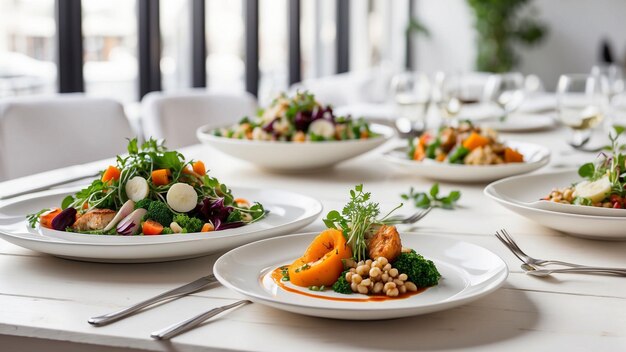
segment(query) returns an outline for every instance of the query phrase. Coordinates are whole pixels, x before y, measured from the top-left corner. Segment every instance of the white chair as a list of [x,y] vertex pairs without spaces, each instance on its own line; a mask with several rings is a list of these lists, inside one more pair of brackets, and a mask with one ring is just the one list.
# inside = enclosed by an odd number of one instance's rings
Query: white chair
[[167,148],[173,149],[198,143],[196,132],[197,128],[208,123],[223,124],[234,123],[243,117],[255,115],[257,108],[256,99],[250,93],[221,93],[208,91],[204,89],[198,89],[179,93],[171,93],[153,92],[146,95],[142,102],[142,114],[141,119],[145,138],[165,139]]
[[0,99],[0,181],[44,171],[113,157],[126,150],[127,139],[134,136],[121,104],[113,100],[100,98],[90,98],[80,94],[60,94],[62,95],[12,98]]

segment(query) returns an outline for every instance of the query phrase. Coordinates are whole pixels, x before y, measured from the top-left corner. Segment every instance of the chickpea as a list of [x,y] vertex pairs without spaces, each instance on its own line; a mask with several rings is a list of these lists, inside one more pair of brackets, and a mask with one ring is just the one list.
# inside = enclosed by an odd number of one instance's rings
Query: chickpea
[[367,294],[369,291],[368,287],[362,285],[358,285],[357,288],[358,292],[362,294]]
[[369,259],[365,261],[365,265],[370,266],[372,265],[372,261],[373,260]]
[[389,275],[394,278],[398,276],[399,274],[399,273],[398,269],[394,268],[393,268],[389,270]]
[[350,268],[349,271],[352,273],[356,273],[356,268],[352,267],[354,268]]
[[401,286],[400,285],[398,289],[401,294],[403,294],[407,292],[407,287],[404,285]]
[[417,286],[412,282],[408,281],[409,282],[405,282],[404,288],[405,286],[407,290],[413,292],[417,291]]
[[571,202],[573,199],[573,190],[571,189],[566,189],[563,193],[563,197],[569,202]]
[[399,295],[399,290],[396,288],[395,288],[388,290],[386,293],[386,295],[391,297],[395,297]]
[[384,284],[383,290],[386,292],[390,290],[390,289],[394,289],[396,288],[396,284],[392,282],[388,282]]
[[377,260],[377,262],[381,264],[383,267],[388,264],[388,259],[385,257],[378,257]]
[[356,269],[357,274],[362,275],[360,276],[365,276],[369,273],[370,269],[371,268],[367,265],[360,265],[362,266],[358,266]]
[[361,283],[363,279],[362,280],[362,276],[358,274],[354,274],[352,277],[352,282],[357,284]]
[[378,261],[374,261],[372,264],[372,268],[376,268],[381,269],[382,272],[383,265]]
[[351,289],[353,292],[357,292],[358,288],[358,284],[357,284],[353,282],[351,284]]
[[406,281],[408,280],[408,275],[403,273],[399,275],[398,278],[399,280]]
[[368,278],[363,280],[362,280],[360,284],[360,285],[370,287],[368,286],[372,285],[372,281]]
[[386,282],[387,282],[389,278],[389,274],[385,272],[386,273],[382,273],[381,277],[381,281]]
[[394,279],[393,282],[394,283],[395,283],[397,287],[399,287],[404,285],[404,281],[398,279]]
[[384,265],[383,269],[384,271],[388,271],[391,270],[392,267],[390,263],[388,263]]
[[373,287],[372,293],[381,293],[383,289],[384,285],[382,282],[376,282]]
[[352,278],[353,274],[352,272],[347,272],[345,276],[346,281],[351,282],[352,282]]
[[369,276],[372,278],[376,278],[381,276],[382,272],[380,268],[376,267],[372,267],[369,272]]

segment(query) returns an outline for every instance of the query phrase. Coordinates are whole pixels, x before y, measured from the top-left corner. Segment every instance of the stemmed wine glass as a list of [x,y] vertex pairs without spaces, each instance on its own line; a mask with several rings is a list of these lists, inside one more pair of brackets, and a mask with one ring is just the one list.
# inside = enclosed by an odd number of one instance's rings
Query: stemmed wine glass
[[557,91],[558,116],[560,121],[572,130],[572,138],[569,144],[576,148],[580,148],[588,142],[591,136],[592,131],[603,121],[608,103],[608,84],[605,78],[597,75],[575,74],[569,74],[565,75],[561,75],[558,82]]
[[391,91],[399,117],[396,124],[400,132],[410,134],[421,134],[426,128],[426,116],[431,99],[431,83],[429,78],[426,74],[418,72],[404,72],[393,77],[391,81]]
[[500,119],[502,121],[506,120],[510,114],[519,108],[523,101],[525,96],[524,87],[525,83],[524,76],[520,73],[515,73],[494,74],[489,77],[485,86],[484,98],[488,101],[493,101],[503,110],[503,114]]
[[603,77],[606,79],[608,87],[608,95],[610,104],[616,95],[623,93],[625,88],[625,84],[622,70],[619,66],[611,64],[612,65],[597,65],[592,67],[591,75]]
[[464,106],[479,103],[479,97],[476,93],[467,77],[460,73],[450,73],[438,72],[435,76],[435,85],[433,91],[433,99],[436,103],[440,113],[443,119],[448,121],[448,124],[453,126],[459,123],[457,120],[462,111]]

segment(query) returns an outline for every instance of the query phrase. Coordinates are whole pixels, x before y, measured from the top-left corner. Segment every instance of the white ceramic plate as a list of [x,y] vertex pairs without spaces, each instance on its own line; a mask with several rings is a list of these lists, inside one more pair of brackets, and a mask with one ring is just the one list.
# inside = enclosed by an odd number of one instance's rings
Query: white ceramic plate
[[380,134],[378,137],[362,140],[333,141],[300,143],[288,142],[241,140],[214,136],[211,132],[216,129],[224,126],[208,125],[200,127],[197,131],[197,137],[204,143],[228,155],[251,163],[262,168],[274,171],[304,171],[329,167],[338,163],[365,153],[383,144],[394,135],[393,128],[372,123],[371,128],[373,132]]
[[260,241],[237,248],[225,254],[217,260],[214,266],[214,273],[221,283],[255,302],[295,313],[328,318],[358,320],[388,319],[418,315],[452,308],[480,298],[496,290],[505,280],[508,274],[507,266],[501,258],[486,249],[469,243],[438,236],[406,233],[402,234],[403,246],[415,248],[427,258],[434,261],[442,275],[439,285],[428,289],[422,293],[406,298],[381,301],[360,302],[356,300],[365,298],[364,294],[342,295],[329,291],[315,292],[304,289],[307,293],[336,297],[356,299],[348,302],[335,301],[288,292],[276,285],[267,275],[276,268],[289,263],[302,255],[317,233],[286,236]]
[[511,141],[506,144],[522,153],[526,161],[522,163],[511,163],[507,164],[478,166],[444,163],[428,159],[421,161],[415,161],[408,158],[408,147],[401,147],[385,153],[384,159],[416,175],[425,177],[436,180],[459,182],[488,182],[506,177],[530,172],[538,169],[546,165],[550,159],[550,151],[546,148],[535,144]]
[[242,188],[232,188],[234,194],[262,203],[270,212],[265,218],[253,224],[238,228],[208,233],[199,233],[153,236],[110,236],[81,234],[50,230],[31,229],[25,221],[25,214],[32,213],[44,208],[58,205],[67,194],[72,193],[67,190],[57,190],[15,200],[0,207],[0,237],[14,244],[33,250],[58,256],[89,261],[112,262],[149,262],[173,260],[200,256],[222,251],[257,240],[291,233],[309,224],[318,217],[322,210],[322,206],[320,202],[312,198],[290,192],[270,190],[258,190]]
[[493,188],[493,193],[497,194],[500,198],[525,206],[538,209],[572,214],[598,216],[607,216],[626,217],[626,209],[618,209],[586,206],[565,204],[541,200],[538,199],[545,197],[555,188],[561,188],[582,181],[576,169],[531,175],[526,175],[509,178],[495,182],[488,186]]
[[493,129],[500,132],[532,132],[550,129],[555,127],[556,123],[552,116],[544,114],[514,113],[504,121],[497,120],[483,123],[482,126]]
[[[518,214],[547,227],[579,237],[592,239],[615,240],[626,240],[626,216],[609,216],[577,214],[573,212],[577,211],[588,212],[603,211],[599,209],[595,210],[590,207],[567,205],[558,206],[558,210],[554,208],[542,209],[541,206],[552,207],[548,202],[532,203],[555,187],[547,185],[567,185],[567,180],[578,180],[575,169],[560,172],[512,177],[492,183],[485,188],[484,193],[508,209]],[[616,209],[611,212],[625,211]]]

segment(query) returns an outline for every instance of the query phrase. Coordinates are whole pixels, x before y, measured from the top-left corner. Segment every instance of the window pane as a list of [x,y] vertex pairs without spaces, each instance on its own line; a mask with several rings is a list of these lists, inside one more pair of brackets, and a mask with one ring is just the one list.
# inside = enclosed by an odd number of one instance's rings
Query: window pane
[[191,35],[190,1],[186,0],[161,0],[160,5],[160,21],[162,44],[162,54],[160,64],[162,75],[162,82],[163,90],[170,91],[185,89],[191,86],[191,46]]
[[244,5],[242,0],[206,0],[206,15],[207,59],[207,83],[208,87],[220,90],[241,91],[245,90],[244,39]]
[[260,71],[259,94],[259,102],[263,105],[269,103],[278,93],[287,89],[288,80],[287,76],[288,72],[288,48],[287,27],[288,23],[287,16],[287,0],[259,1],[259,61]]
[[[302,61],[302,78],[307,79],[316,78],[335,74],[336,62],[335,50],[336,26],[335,18],[336,16],[336,0],[302,0],[301,5],[301,39]],[[356,3],[352,1],[351,6]]]
[[55,61],[56,44],[56,28],[54,12],[54,0],[16,0],[12,1],[0,1],[0,97],[5,96],[46,93],[57,91],[56,83],[57,69]]
[[137,26],[136,1],[132,0],[82,0],[83,17],[84,75],[86,92],[90,95],[111,97],[122,102],[130,102],[138,100]]

